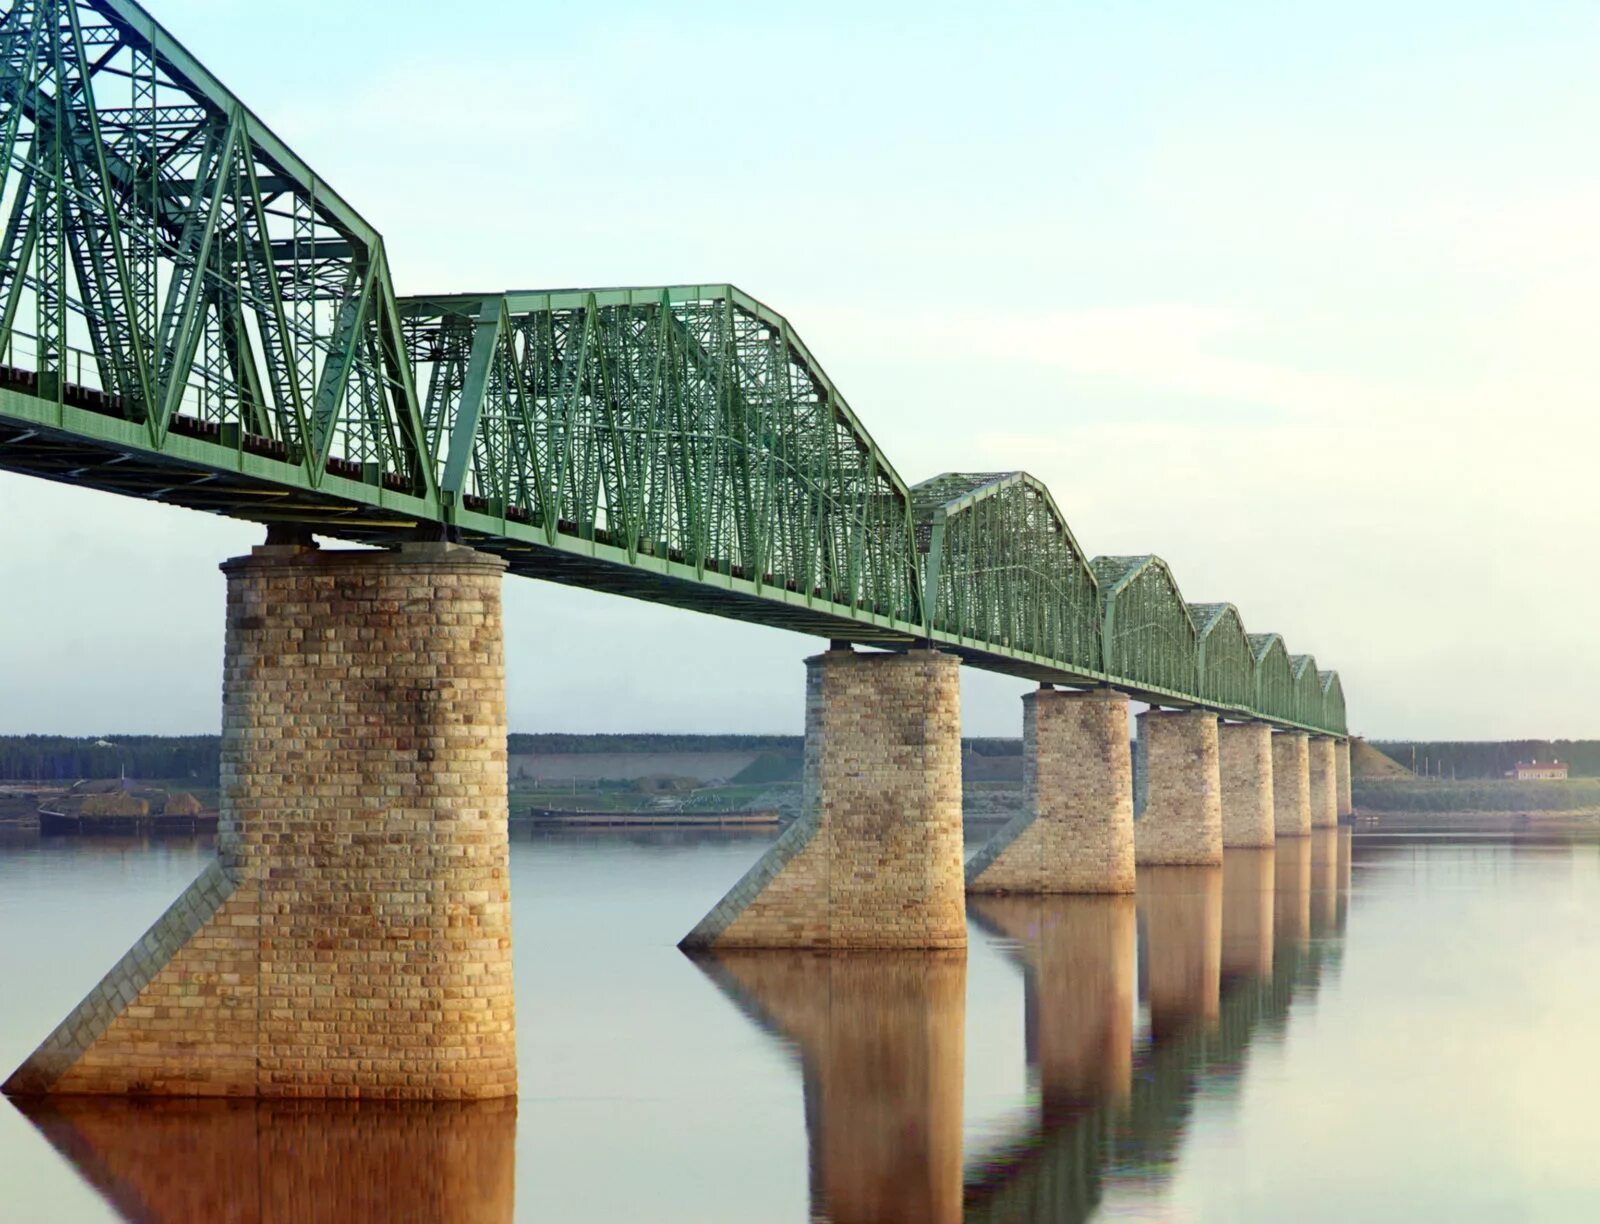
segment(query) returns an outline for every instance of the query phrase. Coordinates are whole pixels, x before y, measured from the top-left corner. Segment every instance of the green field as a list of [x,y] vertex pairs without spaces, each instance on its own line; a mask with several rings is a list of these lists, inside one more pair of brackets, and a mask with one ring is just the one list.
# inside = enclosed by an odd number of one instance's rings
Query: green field
[[1569,811],[1600,808],[1600,778],[1581,778],[1563,781],[1468,780],[1455,781],[1355,779],[1352,789],[1354,804],[1358,812],[1508,812]]

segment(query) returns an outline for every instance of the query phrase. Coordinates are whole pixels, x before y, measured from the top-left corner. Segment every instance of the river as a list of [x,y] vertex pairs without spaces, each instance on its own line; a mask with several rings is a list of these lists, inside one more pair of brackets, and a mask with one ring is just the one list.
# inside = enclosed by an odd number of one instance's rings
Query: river
[[[1224,868],[1141,871],[1138,897],[972,901],[968,954],[822,957],[771,952],[693,961],[674,945],[771,841],[765,832],[513,836],[512,868],[521,1096],[513,1108],[64,1100],[30,1115],[0,1100],[0,1219],[26,1222],[133,1219],[558,1221],[1013,1220],[1589,1220],[1600,1203],[1600,1040],[1600,846],[1560,837],[1355,835],[1344,829],[1264,851],[1229,851]],[[206,840],[104,841],[9,835],[0,849],[0,1076],[18,1064],[197,872],[214,850]]]

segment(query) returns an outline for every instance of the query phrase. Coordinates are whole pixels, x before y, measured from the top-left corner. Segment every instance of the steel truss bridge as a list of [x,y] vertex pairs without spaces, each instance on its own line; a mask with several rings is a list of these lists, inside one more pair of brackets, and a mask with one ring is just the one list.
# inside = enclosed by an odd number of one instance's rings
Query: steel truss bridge
[[929,642],[975,666],[1049,683],[1112,686],[1142,700],[1336,735],[1347,730],[1340,679],[1272,634],[1250,634],[1232,604],[1189,604],[1159,557],[1088,557],[1045,486],[1026,473],[949,473],[907,485],[785,318],[728,284],[396,297],[381,235],[132,0],[0,0],[0,469],[372,545],[446,536],[505,557],[511,572],[890,649]]

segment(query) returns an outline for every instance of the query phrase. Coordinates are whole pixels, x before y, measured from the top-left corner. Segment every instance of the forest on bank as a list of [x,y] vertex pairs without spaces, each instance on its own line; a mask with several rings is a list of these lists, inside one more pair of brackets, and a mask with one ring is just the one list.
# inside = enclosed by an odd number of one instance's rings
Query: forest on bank
[[[219,774],[221,738],[215,735],[171,736],[108,734],[104,736],[76,737],[35,735],[0,736],[0,781],[70,782],[86,778],[113,778],[121,775],[146,780],[189,780],[200,786],[216,786]],[[803,737],[778,735],[630,733],[614,734],[514,733],[507,738],[510,755],[569,755],[748,751],[783,756],[800,755]],[[1021,740],[974,737],[964,740],[964,748],[981,756],[1015,756],[1021,753]]]
[[[84,778],[188,779],[200,785],[215,785],[219,774],[220,741],[217,735],[169,736],[109,734],[86,737],[32,735],[0,737],[0,781],[72,781]],[[1417,775],[1459,780],[1500,779],[1519,761],[1557,759],[1570,763],[1572,777],[1600,777],[1600,740],[1520,740],[1495,742],[1371,741],[1372,745],[1408,769],[1414,764]],[[795,756],[803,743],[799,735],[628,733],[613,734],[513,733],[507,738],[510,755],[719,752],[742,751]],[[1020,738],[969,737],[962,740],[965,751],[984,757],[1020,756]]]
[[1600,740],[1430,741],[1398,741],[1374,740],[1368,742],[1402,765],[1422,776],[1461,780],[1502,778],[1520,761],[1562,761],[1569,764],[1571,777],[1600,777]]

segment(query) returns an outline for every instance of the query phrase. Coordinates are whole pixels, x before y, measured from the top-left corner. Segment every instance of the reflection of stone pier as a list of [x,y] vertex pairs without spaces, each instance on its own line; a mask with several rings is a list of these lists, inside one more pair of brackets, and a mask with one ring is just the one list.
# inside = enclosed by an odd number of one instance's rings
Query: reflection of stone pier
[[1225,849],[1222,882],[1223,903],[1221,946],[1221,972],[1224,982],[1240,979],[1261,979],[1271,976],[1274,940],[1275,870],[1276,849]]
[[1275,861],[1274,920],[1276,951],[1281,954],[1285,950],[1303,947],[1309,941],[1311,933],[1311,901],[1312,847],[1310,837],[1283,840],[1279,842]]
[[1343,831],[1337,828],[1314,828],[1311,837],[1310,923],[1310,933],[1313,938],[1323,938],[1333,933],[1338,927],[1338,901],[1339,887],[1338,854]]
[[1135,975],[1135,901],[1128,896],[974,897],[969,906],[976,921],[1012,943],[1024,972],[1028,1059],[1037,1083],[1045,1124],[1128,1096],[1132,1072]]
[[[1108,1090],[1098,1107],[1081,1096],[1076,1110],[1042,1108],[1033,1128],[968,1159],[966,1221],[1047,1221],[1053,1224],[1077,1224],[1095,1218],[1103,1198],[1121,1185],[1145,1189],[1171,1178],[1197,1091],[1229,1093],[1240,1083],[1250,1043],[1260,1031],[1282,1032],[1293,1000],[1314,996],[1320,984],[1325,945],[1309,946],[1310,845],[1308,838],[1291,838],[1266,852],[1228,853],[1221,868],[1141,869],[1138,896],[1142,986],[1152,1008],[1152,1042],[1137,1050],[1127,1094],[1111,1093],[1112,1076],[1098,1083],[1083,1058],[1112,1040],[1113,1003],[1091,999],[1117,940],[1108,936],[1114,922],[1051,916],[1026,898],[974,899],[970,912],[981,926],[1010,940],[1024,974],[1028,999],[1029,1057],[1046,1083],[1047,1044],[1074,1054],[1056,1065],[1077,1068],[1069,1079],[1083,1091]],[[1083,988],[1058,990],[1045,975],[1079,974]],[[1064,946],[1077,930],[1084,941],[1076,952]],[[1086,899],[1112,913],[1108,899]],[[1277,868],[1287,858],[1287,879]],[[1286,918],[1290,939],[1282,941]]]
[[1152,1040],[1159,1044],[1214,1025],[1218,1014],[1220,983],[1223,900],[1221,867],[1153,867],[1140,870],[1138,882],[1141,964],[1141,992],[1149,1008]]
[[386,1102],[171,1099],[54,1096],[16,1102],[32,1122],[119,1214],[148,1224],[187,1224],[191,1221],[319,1221],[422,1220],[471,1224],[513,1220],[516,1103],[508,1099],[474,1102]]
[[802,1063],[812,1170],[813,1216],[842,1224],[855,1221],[958,1222],[962,1211],[962,1123],[966,953],[902,951],[833,953],[781,950],[729,950],[695,955],[696,963],[748,1014],[774,1034],[798,1046]]

